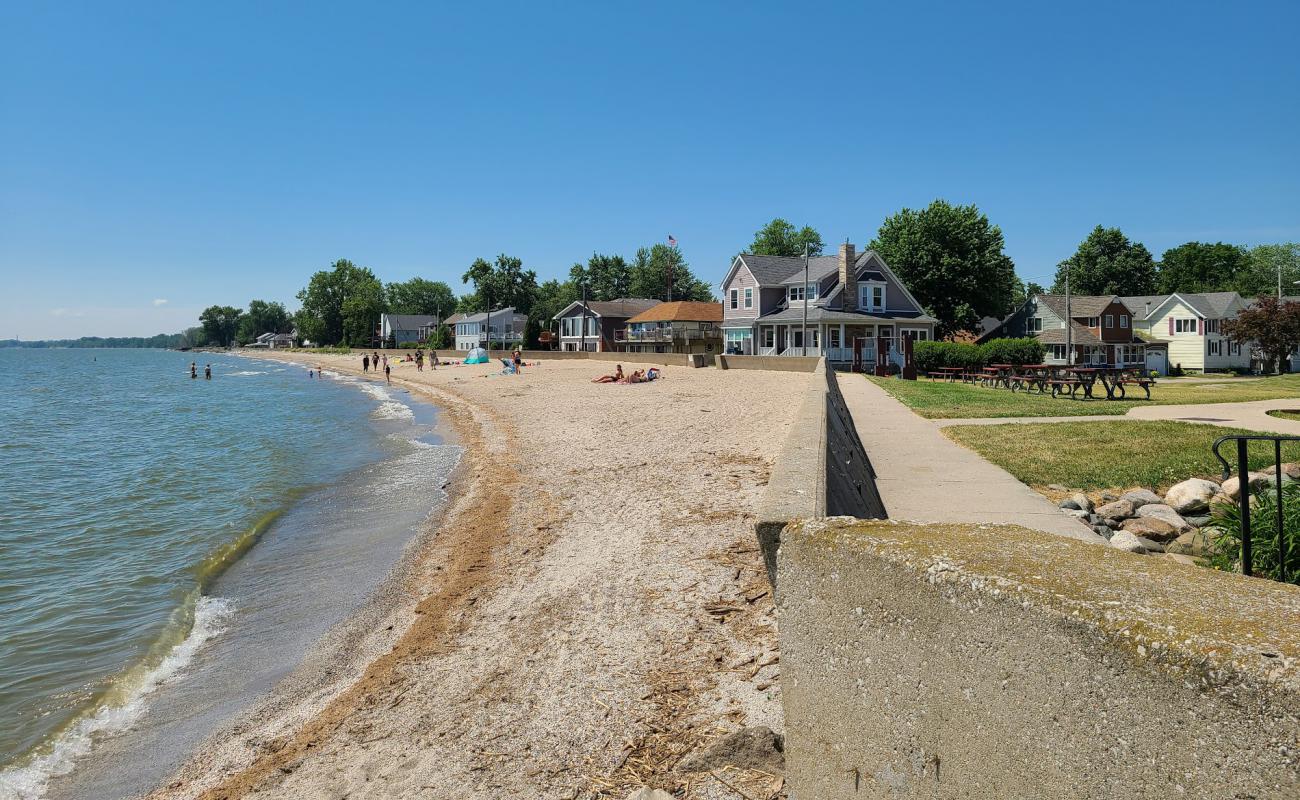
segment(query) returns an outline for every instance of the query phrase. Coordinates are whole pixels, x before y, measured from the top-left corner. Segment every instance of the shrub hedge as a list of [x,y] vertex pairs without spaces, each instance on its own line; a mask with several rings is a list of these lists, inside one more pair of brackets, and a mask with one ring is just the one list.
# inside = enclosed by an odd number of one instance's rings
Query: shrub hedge
[[1041,364],[1045,354],[1045,347],[1035,338],[1002,338],[991,340],[979,345],[968,343],[921,341],[914,344],[913,354],[917,368],[922,373],[950,367],[969,369],[978,369],[990,364]]

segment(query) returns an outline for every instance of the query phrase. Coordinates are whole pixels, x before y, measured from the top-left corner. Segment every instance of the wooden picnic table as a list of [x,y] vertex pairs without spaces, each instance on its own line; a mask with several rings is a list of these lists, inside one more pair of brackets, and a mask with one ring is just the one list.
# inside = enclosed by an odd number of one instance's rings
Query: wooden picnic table
[[928,376],[932,379],[942,379],[954,382],[961,378],[964,372],[964,368],[958,367],[940,367],[930,372]]

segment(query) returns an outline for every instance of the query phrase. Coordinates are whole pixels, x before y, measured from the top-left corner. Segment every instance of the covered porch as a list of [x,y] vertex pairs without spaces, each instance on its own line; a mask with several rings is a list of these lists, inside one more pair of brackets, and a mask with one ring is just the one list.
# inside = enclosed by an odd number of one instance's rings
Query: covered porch
[[[887,339],[891,360],[902,360],[896,344],[899,329],[893,324],[810,323],[805,327],[798,323],[758,323],[757,328],[755,354],[767,356],[821,356],[833,363],[844,364],[853,363],[855,346],[860,350],[863,363],[874,365],[877,357],[877,338]],[[921,329],[918,338],[929,338],[929,329]]]

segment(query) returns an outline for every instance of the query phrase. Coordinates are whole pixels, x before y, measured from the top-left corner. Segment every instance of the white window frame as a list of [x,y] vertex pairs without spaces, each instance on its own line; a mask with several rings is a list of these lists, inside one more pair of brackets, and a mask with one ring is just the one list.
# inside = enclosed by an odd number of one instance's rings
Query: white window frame
[[1086,326],[1092,328],[1100,328],[1100,317],[1088,317],[1086,321]]
[[1196,318],[1175,318],[1175,325],[1174,330],[1175,334],[1183,334],[1187,333],[1196,334],[1198,326]]
[[744,309],[753,309],[753,287],[746,287],[744,291]]
[[[867,281],[859,284],[859,308],[871,311],[879,311],[887,308],[887,284],[879,281]],[[877,288],[880,293],[880,302],[877,306],[874,295]]]
[[1126,314],[1119,314],[1120,328],[1125,329],[1129,328],[1129,316]]
[[1037,333],[1043,331],[1043,318],[1040,316],[1034,316],[1027,319],[1026,329],[1028,333]]
[[1104,327],[1109,328],[1114,326],[1114,314],[1105,314],[1104,317]]
[[790,302],[802,302],[804,299],[804,295],[806,287],[799,285],[792,285],[788,288],[787,297]]

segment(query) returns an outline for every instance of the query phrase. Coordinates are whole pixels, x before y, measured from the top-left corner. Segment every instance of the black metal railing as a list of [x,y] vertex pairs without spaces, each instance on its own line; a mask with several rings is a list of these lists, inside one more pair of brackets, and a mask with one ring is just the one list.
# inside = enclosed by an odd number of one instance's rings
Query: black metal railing
[[1252,495],[1248,457],[1248,443],[1252,441],[1272,442],[1274,453],[1274,489],[1276,493],[1276,540],[1278,552],[1278,581],[1287,581],[1287,552],[1284,527],[1285,519],[1283,496],[1282,442],[1300,442],[1300,437],[1279,435],[1231,435],[1217,438],[1212,447],[1215,456],[1223,466],[1222,479],[1227,480],[1231,474],[1231,467],[1218,449],[1223,443],[1231,440],[1236,442],[1239,501],[1241,524],[1241,562],[1243,575],[1252,575],[1251,533],[1250,524],[1250,500]]

